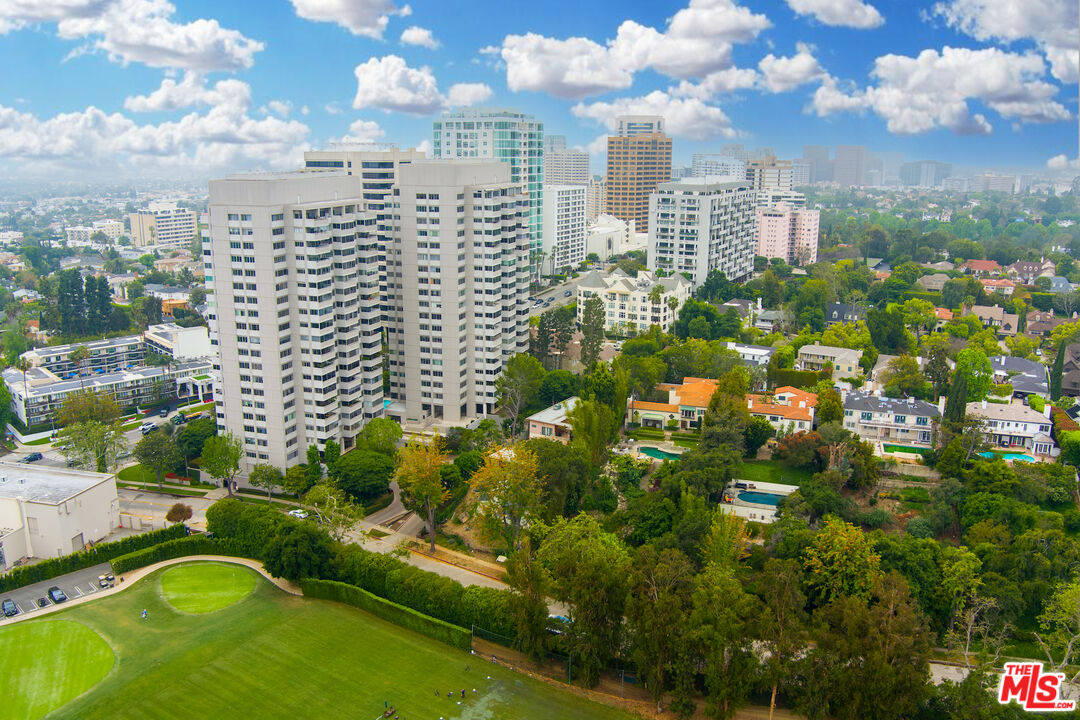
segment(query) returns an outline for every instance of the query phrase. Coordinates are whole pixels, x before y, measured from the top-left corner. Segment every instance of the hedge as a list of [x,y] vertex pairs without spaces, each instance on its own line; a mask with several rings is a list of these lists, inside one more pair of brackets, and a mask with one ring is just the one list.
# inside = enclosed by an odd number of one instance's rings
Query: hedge
[[114,558],[111,563],[114,574],[124,573],[162,561],[179,557],[204,554],[237,557],[247,557],[237,542],[230,540],[220,540],[201,534],[168,541]]
[[375,615],[380,618],[456,648],[466,651],[471,649],[471,631],[429,616],[402,605],[384,599],[353,585],[330,580],[306,579],[300,582],[305,597],[309,597],[345,603]]
[[770,365],[767,369],[768,384],[772,388],[787,386],[803,388],[816,386],[821,379],[831,379],[831,375],[827,370],[817,371],[805,371],[777,368]]
[[77,552],[58,558],[48,559],[32,565],[16,567],[9,572],[0,576],[0,592],[5,592],[48,579],[110,561],[120,556],[170,540],[185,537],[188,531],[184,525],[179,523],[160,530],[126,537],[114,542],[98,544],[89,549]]
[[902,296],[903,300],[915,299],[919,299],[927,301],[938,307],[943,307],[944,303],[941,292],[915,291],[908,290],[904,292]]

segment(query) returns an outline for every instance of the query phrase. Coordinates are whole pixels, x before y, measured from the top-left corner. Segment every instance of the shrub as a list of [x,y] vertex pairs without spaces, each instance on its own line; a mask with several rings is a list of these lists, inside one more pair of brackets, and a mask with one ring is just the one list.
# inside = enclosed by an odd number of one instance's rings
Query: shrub
[[924,538],[933,538],[935,534],[931,522],[925,518],[921,517],[913,517],[907,521],[905,528],[905,532],[913,537],[921,539]]
[[464,650],[471,650],[471,632],[461,627],[429,616],[405,606],[386,600],[355,586],[335,581],[312,579],[305,579],[300,583],[305,596],[345,603],[369,612],[383,619],[454,647]]
[[4,592],[106,562],[125,554],[170,540],[186,536],[188,531],[184,525],[176,524],[164,529],[127,537],[114,542],[100,544],[88,549],[58,558],[48,559],[33,565],[17,567],[0,576],[0,592]]
[[188,505],[181,503],[175,503],[166,514],[166,521],[174,523],[183,522],[191,518],[193,514],[192,508]]
[[113,558],[111,564],[114,573],[119,574],[174,558],[205,554],[238,557],[249,557],[233,541],[211,538],[203,534],[199,534],[167,541]]

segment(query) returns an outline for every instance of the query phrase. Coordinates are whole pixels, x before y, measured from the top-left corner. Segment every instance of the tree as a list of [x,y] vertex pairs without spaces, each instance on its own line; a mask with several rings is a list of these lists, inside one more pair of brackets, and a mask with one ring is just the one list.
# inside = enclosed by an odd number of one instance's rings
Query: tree
[[202,454],[202,469],[228,489],[228,495],[232,495],[233,479],[239,471],[239,463],[243,453],[240,441],[229,432],[222,436],[214,436],[207,439],[204,444]]
[[1051,371],[1050,382],[1050,388],[1051,400],[1055,402],[1059,400],[1061,396],[1061,391],[1065,350],[1067,345],[1062,341],[1059,345]]
[[924,342],[922,353],[927,359],[924,374],[927,380],[931,383],[934,390],[935,398],[939,397],[946,389],[949,383],[950,371],[948,364],[947,344],[943,341],[934,341],[933,337],[942,337],[939,335],[930,337],[931,342]]
[[327,440],[324,444],[323,457],[326,467],[327,473],[330,477],[335,478],[337,473],[336,466],[341,456],[341,449],[339,444],[333,440]]
[[890,397],[910,397],[923,398],[928,395],[928,387],[916,359],[908,355],[900,355],[891,360],[882,375],[882,381],[885,386],[885,394]]
[[789,559],[784,560],[773,558],[766,563],[761,579],[761,592],[765,605],[758,627],[761,641],[769,651],[764,664],[766,680],[771,688],[769,719],[773,717],[777,692],[781,682],[792,676],[791,669],[799,654],[805,651],[807,634],[804,608],[806,601],[800,589],[802,579],[798,564],[795,560]]
[[163,477],[165,472],[175,468],[178,463],[182,462],[183,458],[174,440],[160,431],[156,430],[143,436],[134,447],[133,454],[143,466],[154,471],[160,489],[163,484]]
[[763,304],[766,309],[775,309],[783,302],[784,292],[783,285],[772,269],[767,269],[761,277],[761,284],[762,300]]
[[120,411],[112,395],[102,392],[98,392],[91,390],[70,394],[66,396],[57,414],[57,423],[62,426],[83,422],[90,422],[111,423],[119,419]]
[[601,468],[605,462],[615,422],[612,410],[608,405],[593,399],[581,399],[567,414],[567,421],[571,427],[574,443],[584,448],[592,465]]
[[394,476],[399,488],[403,504],[409,509],[420,514],[425,521],[430,542],[430,552],[435,551],[436,529],[435,513],[438,507],[449,495],[442,483],[440,468],[446,461],[441,439],[436,435],[428,444],[418,439],[411,440],[400,451],[399,464]]
[[[1039,632],[1033,633],[1047,657],[1049,665],[1054,672],[1063,672],[1076,665],[1076,657],[1080,649],[1080,577],[1074,576],[1072,578],[1061,582],[1055,587],[1052,595],[1045,603],[1043,612],[1039,617]],[[1080,670],[1066,680],[1073,685],[1080,679]]]
[[602,298],[598,295],[594,294],[587,299],[583,308],[581,328],[582,335],[581,346],[581,361],[587,368],[598,360],[603,345],[605,324],[605,307]]
[[815,414],[819,426],[831,422],[842,422],[844,416],[843,403],[839,393],[832,386],[826,390],[818,394],[817,404]]
[[937,318],[934,305],[928,301],[917,298],[911,298],[903,304],[902,311],[905,323],[913,330],[917,340],[923,330],[931,332],[937,324]]
[[966,409],[968,392],[967,387],[968,375],[957,373],[947,395],[943,420],[949,423],[957,424],[962,422],[966,414]]
[[326,533],[306,522],[295,522],[287,525],[271,538],[264,551],[264,563],[267,571],[274,577],[279,577],[294,582],[307,578],[320,578],[330,575],[330,559],[333,555],[333,548]]
[[496,378],[495,385],[500,407],[508,416],[512,423],[513,432],[519,432],[521,412],[536,400],[546,372],[538,359],[523,353],[511,357],[504,367],[502,373]]
[[321,481],[324,475],[322,460],[317,446],[313,444],[307,448],[306,457],[307,461],[305,471],[308,478],[309,487],[312,487]]
[[337,486],[327,479],[313,486],[304,497],[304,503],[314,511],[321,524],[335,541],[342,542],[345,538],[348,532],[363,515],[363,508],[351,502]]
[[372,501],[388,492],[390,481],[394,472],[394,464],[392,458],[385,454],[370,450],[357,448],[342,456],[338,461],[336,467],[336,482],[343,491],[356,501],[364,503]]
[[68,361],[76,367],[80,385],[80,392],[84,388],[83,379],[85,362],[89,360],[90,356],[89,350],[84,346],[80,345],[73,349],[68,356]]
[[675,549],[656,550],[648,544],[639,549],[631,570],[630,591],[626,606],[626,622],[631,641],[630,655],[645,686],[660,712],[662,696],[670,683],[670,674],[680,656],[685,655],[685,643],[693,586],[694,568],[682,552]]
[[530,540],[528,536],[522,539],[521,547],[511,555],[507,563],[506,578],[511,591],[509,606],[517,632],[517,639],[526,655],[536,660],[543,659],[547,637],[548,615],[547,595],[550,590],[551,580],[547,571],[534,555]]
[[753,416],[748,422],[744,431],[746,454],[749,457],[754,457],[759,449],[775,434],[775,430],[766,418],[759,416]]
[[874,553],[870,538],[857,527],[836,518],[828,518],[807,549],[804,566],[807,576],[807,583],[816,599],[826,602],[838,597],[851,596],[867,599],[879,576],[880,556]]
[[281,488],[284,484],[284,477],[280,470],[275,466],[268,463],[259,463],[254,466],[249,474],[248,479],[249,484],[254,487],[266,489],[268,502],[272,501],[272,494],[274,489]]
[[356,445],[357,449],[364,448],[385,454],[392,457],[397,451],[397,444],[402,436],[401,426],[396,422],[387,418],[372,418],[365,426],[357,437]]
[[538,401],[545,406],[550,406],[577,394],[577,376],[566,370],[555,370],[545,373],[538,394]]
[[72,464],[83,469],[100,472],[105,472],[116,467],[119,461],[119,455],[126,449],[127,445],[121,425],[118,421],[107,423],[95,421],[85,421],[68,425],[59,431],[56,444],[66,459]]
[[896,307],[885,310],[872,309],[868,311],[866,322],[874,345],[880,353],[895,354],[902,354],[909,349],[909,337],[906,333],[903,313]]
[[180,503],[175,503],[169,510],[166,515],[166,521],[173,523],[178,523],[185,522],[193,516],[193,511],[191,506]]
[[176,436],[176,442],[185,459],[190,460],[199,456],[207,439],[216,435],[217,429],[216,420],[212,418],[200,418],[186,423]]
[[477,502],[473,513],[480,525],[482,533],[489,542],[502,542],[507,552],[511,553],[518,549],[523,528],[528,521],[537,514],[540,504],[541,488],[536,476],[538,463],[535,455],[522,444],[513,446],[494,448],[486,453],[483,465],[470,478],[470,487]]
[[604,532],[593,518],[583,514],[571,520],[560,520],[549,532],[538,550],[538,557],[551,574],[555,598],[568,606],[570,622],[566,631],[567,645],[586,685],[591,686],[597,682],[601,668],[613,656],[620,645],[631,558],[615,535]]
[[993,372],[988,358],[982,350],[969,347],[963,350],[957,355],[954,376],[954,382],[962,376],[966,378],[967,393],[966,402],[976,402],[985,399],[993,383]]
[[294,465],[287,469],[284,477],[283,486],[286,492],[296,496],[298,498],[309,490],[312,486],[309,481],[304,465]]
[[713,512],[709,529],[701,548],[704,562],[709,565],[734,570],[749,554],[750,538],[746,519],[717,507]]

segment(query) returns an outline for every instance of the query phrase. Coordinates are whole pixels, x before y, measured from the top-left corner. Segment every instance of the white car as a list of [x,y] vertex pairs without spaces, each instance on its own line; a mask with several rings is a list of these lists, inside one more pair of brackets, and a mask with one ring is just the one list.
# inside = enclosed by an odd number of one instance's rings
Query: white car
[[289,511],[287,514],[295,518],[304,519],[308,517],[308,514],[305,510],[297,508]]

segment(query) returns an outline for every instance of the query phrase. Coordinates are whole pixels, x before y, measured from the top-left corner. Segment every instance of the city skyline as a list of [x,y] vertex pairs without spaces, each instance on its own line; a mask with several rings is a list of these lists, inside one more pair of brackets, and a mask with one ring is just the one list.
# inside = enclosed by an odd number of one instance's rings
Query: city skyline
[[0,1],[0,59],[19,70],[0,79],[0,176],[68,178],[213,174],[236,169],[293,168],[304,152],[346,137],[430,148],[431,122],[448,109],[475,106],[510,108],[538,117],[546,133],[566,135],[569,146],[590,149],[594,168],[602,167],[604,141],[618,114],[663,114],[674,139],[674,163],[688,166],[695,152],[716,152],[726,142],[773,147],[782,158],[796,158],[806,144],[861,144],[873,152],[901,151],[908,160],[937,160],[963,166],[1077,171],[1078,8],[1065,0],[1045,0],[1041,11],[1010,18],[1006,0],[949,0],[908,4],[894,0],[684,0],[637,7],[550,1],[528,14],[504,4],[474,4],[483,21],[451,4],[401,4],[388,0],[294,0],[263,4],[116,0]]

